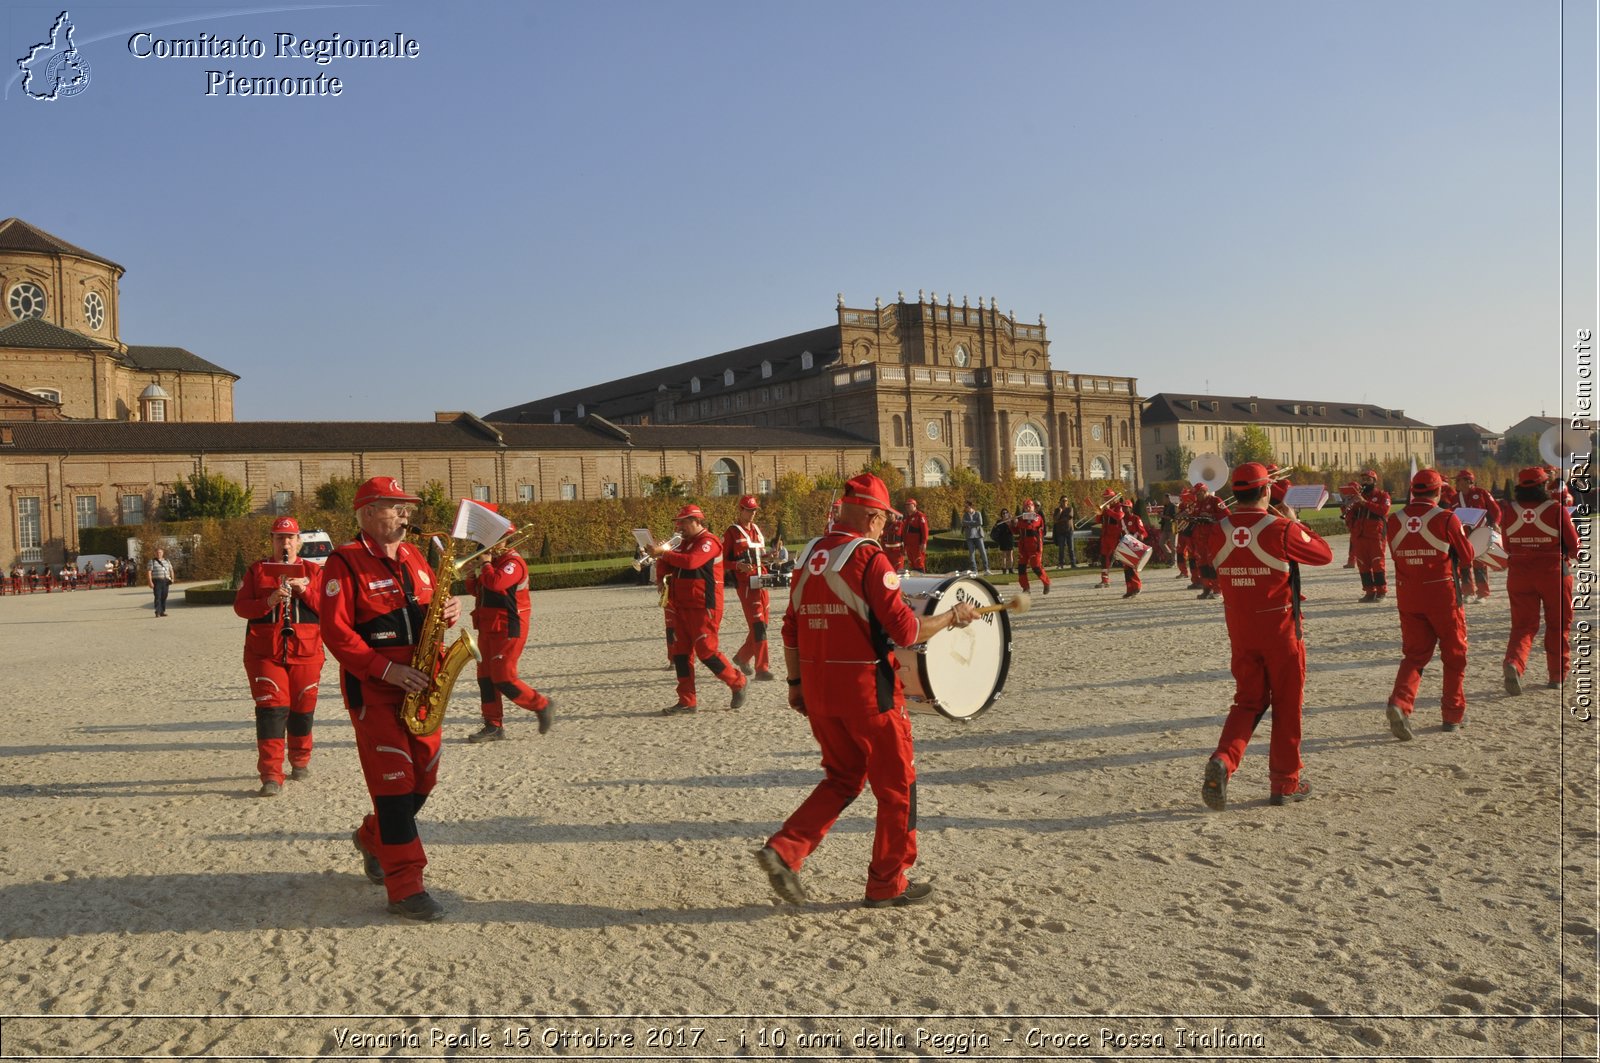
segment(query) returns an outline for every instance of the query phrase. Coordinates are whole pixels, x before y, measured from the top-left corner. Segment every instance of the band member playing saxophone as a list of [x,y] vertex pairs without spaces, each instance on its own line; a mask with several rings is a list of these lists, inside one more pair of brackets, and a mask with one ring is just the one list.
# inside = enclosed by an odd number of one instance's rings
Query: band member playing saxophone
[[301,562],[299,575],[289,576],[269,572],[270,567],[285,569],[296,562],[301,542],[297,519],[284,515],[272,524],[272,555],[251,565],[241,582],[234,601],[234,613],[247,620],[244,661],[255,709],[260,797],[278,796],[285,780],[284,765],[286,743],[291,779],[301,780],[310,776],[313,722],[324,655],[318,612],[322,582],[321,567]]
[[[406,728],[401,711],[407,695],[427,691],[434,678],[409,664],[436,594],[449,596],[449,587],[435,587],[433,574],[422,552],[405,540],[409,514],[420,499],[404,491],[393,477],[378,476],[361,483],[353,502],[361,530],[355,540],[336,549],[325,566],[320,610],[323,640],[341,667],[341,691],[354,728],[357,750],[373,809],[353,835],[368,879],[386,888],[390,912],[413,920],[434,920],[443,916],[443,907],[424,890],[423,875],[427,860],[416,826],[416,816],[437,782],[442,730],[419,736]],[[459,620],[460,601],[450,596],[440,609],[441,622],[452,627]]]

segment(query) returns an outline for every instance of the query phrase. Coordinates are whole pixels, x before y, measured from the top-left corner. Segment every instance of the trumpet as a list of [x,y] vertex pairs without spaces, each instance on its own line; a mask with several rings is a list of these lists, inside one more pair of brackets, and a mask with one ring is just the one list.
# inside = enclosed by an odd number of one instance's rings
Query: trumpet
[[[654,564],[656,558],[648,556],[632,559],[631,566],[634,572],[640,572],[645,566]],[[681,544],[682,538],[681,533],[674,533],[674,535],[661,544],[666,550],[674,550]]]

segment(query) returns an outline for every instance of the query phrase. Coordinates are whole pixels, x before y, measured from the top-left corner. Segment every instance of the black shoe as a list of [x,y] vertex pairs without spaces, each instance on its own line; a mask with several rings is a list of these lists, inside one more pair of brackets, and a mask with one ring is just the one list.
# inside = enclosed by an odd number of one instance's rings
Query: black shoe
[[486,723],[481,729],[468,736],[468,743],[475,744],[485,742],[505,740],[506,736],[504,726]]
[[747,684],[740,686],[732,692],[729,706],[730,710],[738,710],[745,704],[747,696]]
[[737,668],[746,676],[750,676],[754,675],[755,669],[752,662],[747,662],[733,661]]
[[1368,592],[1358,599],[1358,603],[1371,603],[1377,601],[1377,595],[1373,593]]
[[363,870],[367,878],[374,884],[381,885],[385,880],[385,873],[378,858],[363,846],[359,837],[359,829],[352,832],[352,840],[355,847],[362,855]]
[[309,778],[312,773],[308,765],[301,765],[303,766],[292,767],[289,775],[289,779],[294,780],[303,780]]
[[1547,688],[1552,689],[1557,689],[1561,688],[1562,683],[1555,681],[1551,681],[1547,683]]
[[1504,689],[1508,695],[1517,696],[1523,694],[1521,676],[1512,662],[1504,662],[1503,670]]
[[266,798],[279,796],[282,791],[282,786],[279,782],[265,781],[261,785],[255,795],[260,798]]
[[1049,583],[1045,583],[1043,587],[1042,595],[1046,596],[1050,593],[1051,587]]
[[807,899],[805,891],[798,874],[787,866],[779,855],[770,846],[764,846],[755,852],[755,857],[759,865],[766,874],[773,891],[786,903],[797,905],[804,903]]
[[553,715],[554,699],[548,699],[545,707],[535,712],[538,723],[538,733],[542,735],[547,734],[553,727]]
[[1311,785],[1305,781],[1300,781],[1295,790],[1289,793],[1273,793],[1269,799],[1269,804],[1275,806],[1281,806],[1289,803],[1303,801],[1311,795]]
[[881,908],[900,907],[919,903],[928,899],[933,892],[933,886],[929,883],[909,883],[905,891],[894,897],[877,899],[868,898],[863,901],[863,907],[877,909]]
[[392,914],[400,915],[406,918],[419,921],[433,921],[441,918],[444,914],[443,906],[429,895],[426,890],[397,901],[391,901],[386,908]]
[[1408,716],[1397,706],[1390,703],[1387,707],[1387,717],[1393,736],[1400,741],[1409,741],[1413,739],[1413,734]]
[[1141,592],[1137,589],[1128,589],[1122,597],[1125,599],[1133,597]]
[[769,670],[759,670],[754,677],[757,681],[773,681],[777,678],[775,674]]
[[693,714],[697,712],[697,706],[680,703],[675,703],[662,710],[662,715],[666,716],[670,716],[682,714]]
[[1464,716],[1460,721],[1452,722],[1447,721],[1443,722],[1441,730],[1445,732],[1453,732],[1462,729],[1466,726],[1466,719]]
[[1214,810],[1220,811],[1225,809],[1228,774],[1226,764],[1219,758],[1213,757],[1207,762],[1202,788],[1202,799],[1206,806]]

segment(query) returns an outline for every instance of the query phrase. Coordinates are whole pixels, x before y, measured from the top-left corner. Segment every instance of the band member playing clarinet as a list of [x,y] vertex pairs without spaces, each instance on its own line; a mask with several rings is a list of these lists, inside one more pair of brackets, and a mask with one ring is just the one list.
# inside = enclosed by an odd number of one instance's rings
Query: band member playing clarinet
[[872,474],[861,474],[846,483],[841,515],[833,531],[817,540],[798,564],[782,629],[790,706],[806,717],[821,751],[825,778],[755,856],[776,894],[787,903],[800,904],[807,898],[798,871],[843,811],[870,781],[877,804],[876,831],[863,904],[871,908],[899,907],[928,899],[933,886],[909,881],[906,874],[917,857],[915,782],[911,731],[892,645],[909,646],[932,638],[948,626],[964,627],[980,617],[977,608],[967,601],[936,615],[919,617],[901,598],[899,577],[876,539],[892,512],[886,486]]
[[663,716],[697,712],[698,704],[691,654],[733,691],[729,708],[738,709],[745,703],[747,682],[743,674],[718,650],[718,637],[723,611],[723,569],[721,541],[706,528],[704,513],[697,504],[685,504],[673,521],[681,541],[675,550],[660,543],[650,548],[664,579],[668,581],[673,639],[671,654],[677,677],[677,702],[663,710]]
[[1305,680],[1305,652],[1297,594],[1298,564],[1325,565],[1333,560],[1330,546],[1302,523],[1269,514],[1269,474],[1262,464],[1248,461],[1234,470],[1232,482],[1236,506],[1216,523],[1202,525],[1196,530],[1197,546],[1215,569],[1223,594],[1225,619],[1231,645],[1231,668],[1237,688],[1216,749],[1205,769],[1201,798],[1210,809],[1225,810],[1230,776],[1239,768],[1252,734],[1270,706],[1273,720],[1269,753],[1270,805],[1302,800],[1310,794],[1310,785],[1300,778],[1301,722]]
[[318,611],[322,581],[321,567],[297,561],[301,540],[297,519],[284,515],[272,523],[272,555],[249,566],[233,601],[235,614],[247,620],[244,663],[255,708],[260,798],[280,795],[285,778],[284,765],[286,743],[290,779],[303,780],[309,776],[313,742],[313,722],[324,655]]
[[[476,574],[467,578],[464,589],[476,598],[472,618],[478,634],[481,657],[476,667],[484,727],[468,737],[469,743],[503,740],[506,736],[503,718],[503,696],[522,709],[536,713],[539,734],[549,733],[554,717],[552,700],[521,681],[518,667],[531,629],[531,605],[527,567],[521,556],[508,546],[494,549]],[[492,512],[498,512],[496,505],[478,502]],[[514,524],[506,532],[515,531]]]
[[[427,857],[417,831],[416,816],[437,782],[442,730],[426,735],[412,735],[401,716],[406,695],[427,690],[434,678],[409,664],[435,594],[449,595],[450,587],[434,587],[433,573],[421,551],[405,540],[410,512],[421,499],[404,491],[393,477],[378,476],[358,486],[354,503],[360,530],[356,540],[338,547],[326,562],[320,612],[324,642],[341,667],[341,691],[353,725],[358,755],[373,807],[353,836],[368,880],[386,887],[389,913],[420,921],[438,920],[445,912],[422,886]],[[451,627],[460,619],[460,600],[451,597],[438,614]]]
[[731,660],[746,675],[765,681],[776,678],[771,671],[768,646],[769,592],[764,586],[751,586],[751,579],[766,572],[764,536],[754,519],[760,503],[754,495],[745,495],[739,500],[737,520],[726,531],[723,540],[723,557],[734,566],[735,587],[749,630],[747,638]]

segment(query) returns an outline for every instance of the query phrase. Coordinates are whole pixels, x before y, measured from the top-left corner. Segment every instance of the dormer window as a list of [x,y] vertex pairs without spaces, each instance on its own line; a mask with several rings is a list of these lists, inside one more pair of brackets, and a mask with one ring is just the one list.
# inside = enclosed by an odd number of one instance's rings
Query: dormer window
[[37,389],[31,389],[31,394],[50,402],[59,404],[61,402],[60,391],[52,389],[39,388]]
[[723,382],[724,386],[731,386],[734,384],[735,376],[733,369],[726,369],[723,375]]
[[801,357],[801,366],[802,370],[809,370],[813,368],[813,357],[811,351],[803,351]]
[[561,411],[557,408],[553,413],[552,423],[561,423]]
[[770,378],[772,374],[772,363],[768,360],[764,360],[761,364],[761,378],[764,379]]
[[139,400],[143,419],[148,422],[166,421],[167,417],[167,404],[171,397],[169,393],[157,383],[151,383],[140,393]]
[[576,409],[576,415],[577,419],[582,419],[586,414],[586,408],[585,404],[579,403]]
[[694,393],[699,393],[701,389],[701,384],[698,375],[691,378],[690,384],[691,392]]

